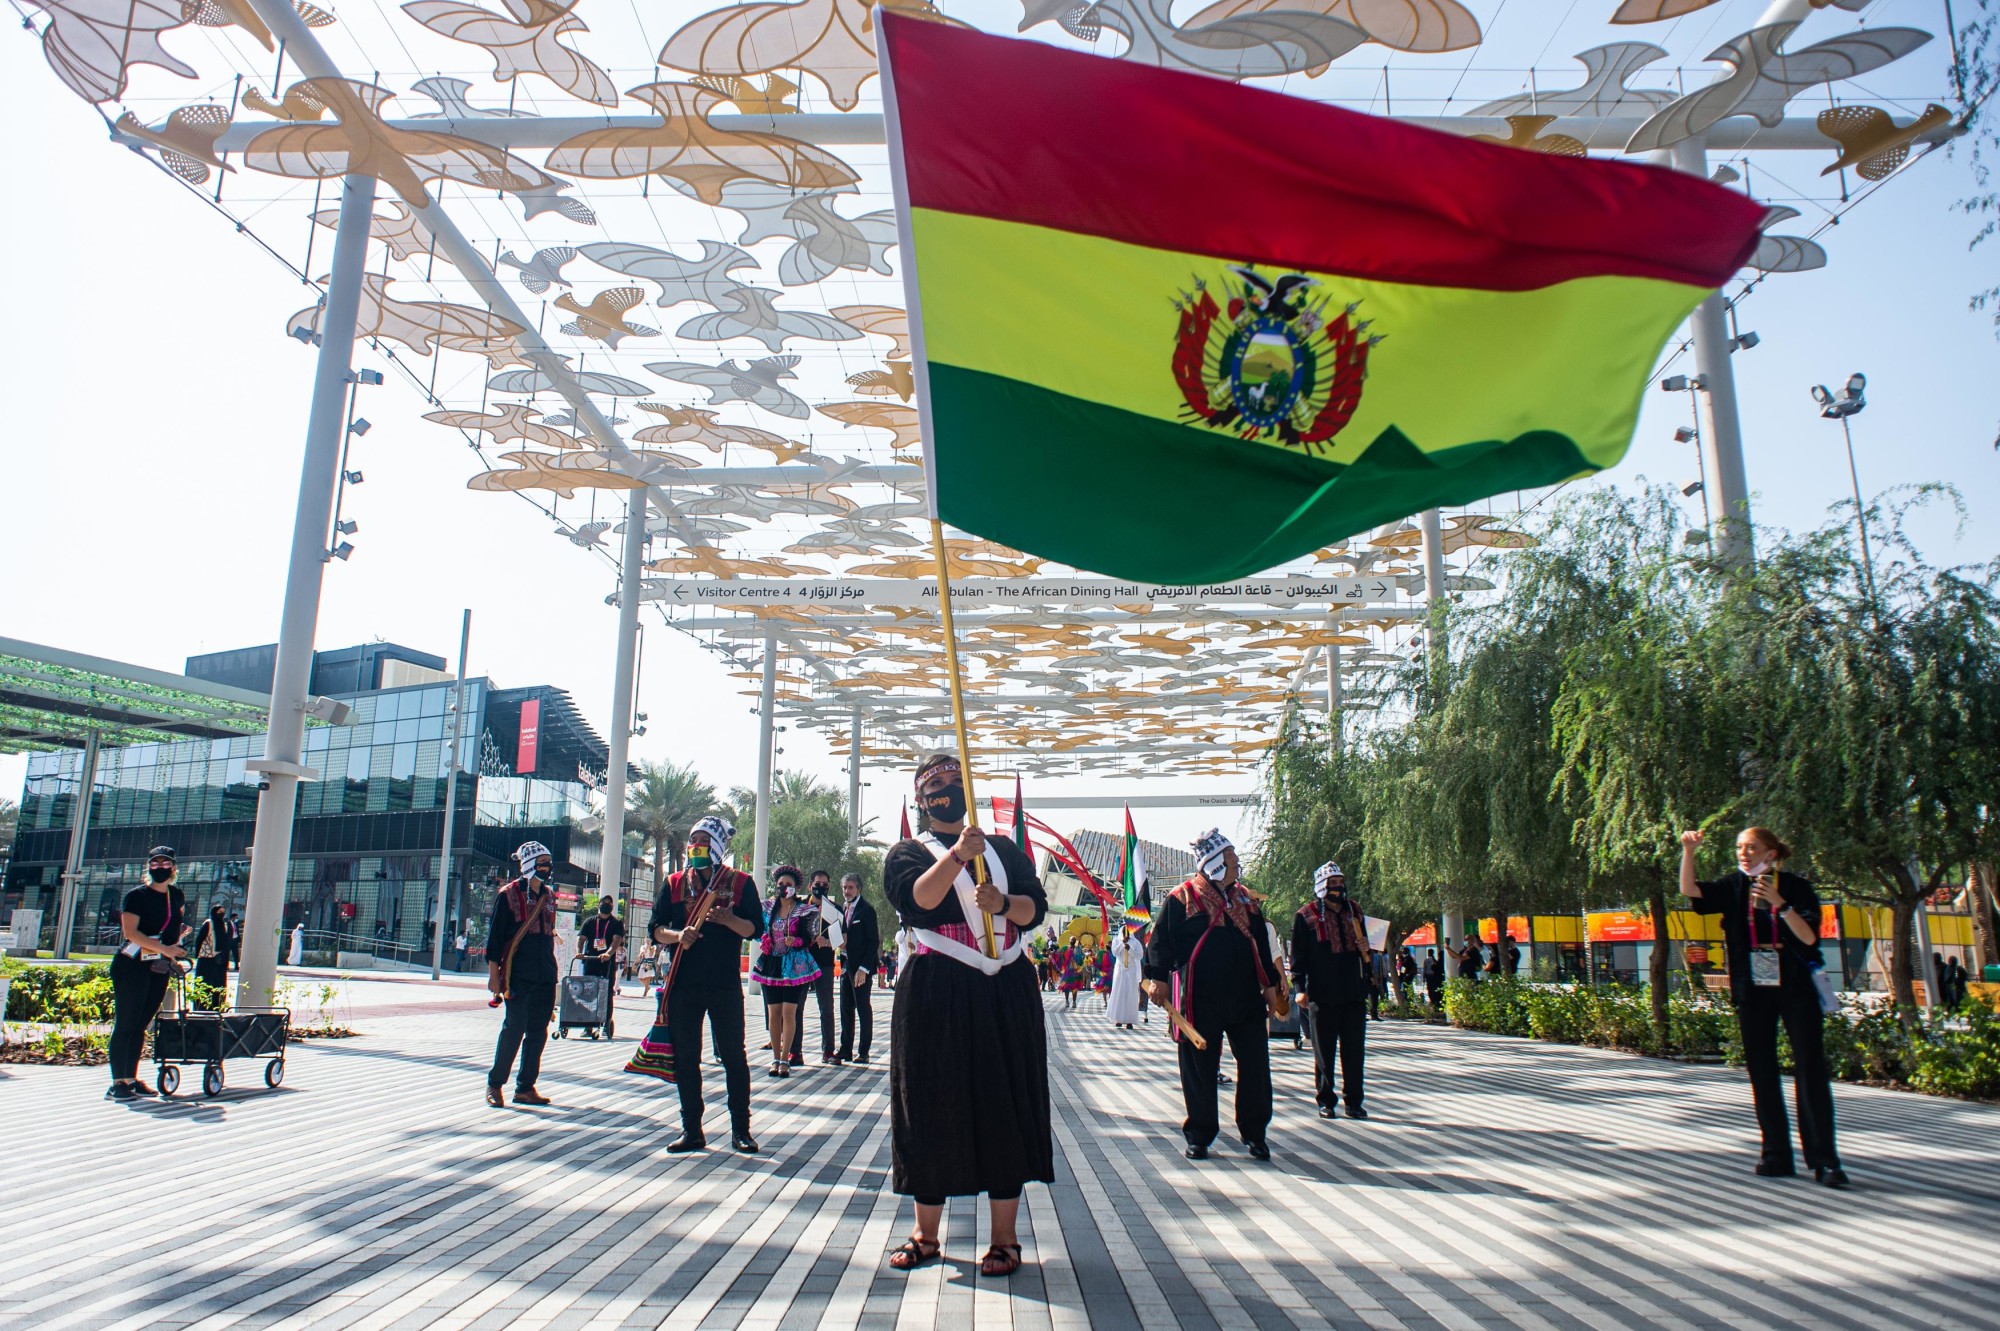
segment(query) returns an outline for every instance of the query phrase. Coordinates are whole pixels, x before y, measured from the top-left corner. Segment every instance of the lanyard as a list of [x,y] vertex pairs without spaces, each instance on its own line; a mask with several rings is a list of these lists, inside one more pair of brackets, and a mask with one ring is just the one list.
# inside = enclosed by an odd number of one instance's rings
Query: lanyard
[[[1756,879],[1749,879],[1752,890],[1746,897],[1749,935],[1752,951],[1768,947],[1775,948],[1779,945],[1779,925],[1775,910],[1767,911],[1757,905],[1754,890]],[[1759,940],[1758,922],[1760,913],[1767,916],[1771,923],[1771,936],[1768,944]]]

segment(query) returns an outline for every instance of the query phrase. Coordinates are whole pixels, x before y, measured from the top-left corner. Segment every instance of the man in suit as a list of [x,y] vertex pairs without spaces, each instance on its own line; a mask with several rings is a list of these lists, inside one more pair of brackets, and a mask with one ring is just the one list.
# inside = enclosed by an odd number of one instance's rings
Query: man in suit
[[[872,979],[882,953],[877,917],[874,907],[862,897],[860,875],[851,872],[844,875],[841,884],[843,930],[839,1060],[869,1064],[872,1039]],[[858,1052],[854,1040],[857,1014],[860,1028]]]

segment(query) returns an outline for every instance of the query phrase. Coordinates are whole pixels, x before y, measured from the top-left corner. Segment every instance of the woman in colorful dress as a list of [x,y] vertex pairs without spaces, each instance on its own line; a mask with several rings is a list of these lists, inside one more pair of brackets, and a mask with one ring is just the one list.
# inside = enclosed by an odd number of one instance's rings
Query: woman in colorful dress
[[1113,960],[1111,951],[1108,946],[1093,953],[1092,966],[1092,988],[1103,1000],[1107,1008],[1113,979]]
[[[888,1257],[892,1269],[909,1270],[940,1258],[939,1227],[946,1198],[986,1193],[990,1203],[990,1246],[979,1264],[980,1275],[1003,1279],[1019,1268],[1022,1250],[1015,1230],[1021,1192],[1030,1181],[1054,1181],[1046,1038],[1042,1005],[1023,939],[1046,915],[1046,899],[1032,860],[1008,838],[966,826],[967,800],[958,758],[938,753],[924,760],[916,775],[917,794],[929,819],[924,835],[902,840],[889,851],[884,864],[884,890],[911,938],[912,953],[900,980],[892,1018],[891,1069],[893,1192],[913,1197],[916,1221],[909,1239]],[[985,864],[977,883],[970,865]]]
[[801,908],[800,888],[804,878],[798,869],[785,864],[771,876],[775,888],[765,911],[765,926],[750,977],[763,987],[773,1061],[768,1075],[781,1078],[790,1076],[789,1051],[805,994],[810,992],[821,971],[811,952],[811,911]]
[[1078,944],[1069,944],[1059,952],[1060,970],[1059,988],[1063,994],[1065,1010],[1074,1008],[1076,996],[1087,984],[1087,975],[1084,964],[1084,949]]

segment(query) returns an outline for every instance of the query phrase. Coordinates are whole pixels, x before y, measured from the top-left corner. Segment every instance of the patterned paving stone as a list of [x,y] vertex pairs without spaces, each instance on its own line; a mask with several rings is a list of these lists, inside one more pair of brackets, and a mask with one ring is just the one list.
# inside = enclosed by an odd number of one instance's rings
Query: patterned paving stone
[[[903,1276],[883,1260],[909,1223],[908,1204],[890,1194],[885,1057],[873,1069],[809,1069],[780,1083],[756,1076],[753,1113],[762,1156],[664,1154],[679,1125],[672,1089],[619,1071],[650,1005],[623,1000],[616,1042],[551,1041],[542,1084],[554,1108],[492,1112],[479,1099],[498,1018],[470,984],[373,979],[342,983],[333,1009],[361,1038],[296,1045],[283,1089],[266,1091],[253,1064],[233,1063],[223,1096],[118,1106],[101,1100],[102,1070],[0,1068],[0,1327],[149,1331],[310,1326],[345,1331],[561,1331],[589,1327],[796,1331],[812,1328],[1420,1328],[1568,1331],[1602,1327],[2000,1327],[2000,1108],[1839,1086],[1841,1146],[1857,1185],[1846,1194],[1750,1176],[1756,1142],[1740,1073],[1388,1022],[1370,1026],[1370,1122],[1321,1122],[1312,1111],[1309,1055],[1278,1047],[1274,1161],[1260,1166],[1225,1136],[1208,1163],[1183,1160],[1173,1052],[1160,1026],[1114,1032],[1097,1011],[1049,1009],[1059,1181],[1027,1191],[1021,1222],[1027,1265],[1009,1282],[979,1279],[984,1207],[956,1200],[946,1211],[946,1262]],[[726,1141],[726,1111],[711,1101],[710,1139]]]

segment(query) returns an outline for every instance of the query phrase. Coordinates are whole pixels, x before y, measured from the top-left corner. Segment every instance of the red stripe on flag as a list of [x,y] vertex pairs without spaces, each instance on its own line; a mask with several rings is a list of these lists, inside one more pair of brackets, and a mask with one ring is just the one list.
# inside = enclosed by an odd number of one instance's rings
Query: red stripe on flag
[[1212,78],[1061,50],[1031,40],[1002,38],[883,12],[910,204],[1242,262],[1409,284],[1519,291],[1595,275],[1655,278],[1705,288],[1718,287],[1741,267],[1756,243],[1764,208],[1746,197],[1684,173],[1632,163],[1566,158],[1495,145]]

